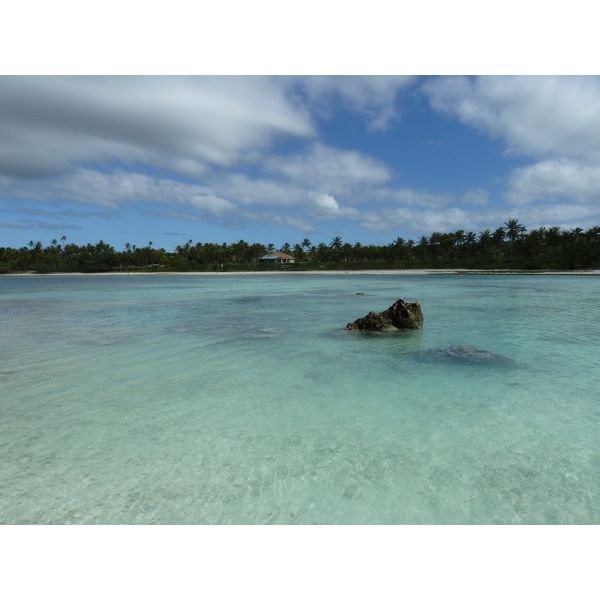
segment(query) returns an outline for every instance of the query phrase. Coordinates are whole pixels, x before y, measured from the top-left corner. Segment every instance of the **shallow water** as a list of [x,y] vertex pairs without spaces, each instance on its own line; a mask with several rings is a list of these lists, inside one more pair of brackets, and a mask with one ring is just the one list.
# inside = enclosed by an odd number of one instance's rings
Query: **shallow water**
[[[150,275],[142,277],[80,277],[0,278],[0,523],[263,524],[595,524],[600,523],[600,299],[598,278],[558,276],[353,275],[217,276]],[[425,322],[423,330],[379,335],[344,332],[345,325],[372,310],[382,311],[399,298],[421,301]],[[437,360],[435,349],[467,345],[499,355],[499,361]]]

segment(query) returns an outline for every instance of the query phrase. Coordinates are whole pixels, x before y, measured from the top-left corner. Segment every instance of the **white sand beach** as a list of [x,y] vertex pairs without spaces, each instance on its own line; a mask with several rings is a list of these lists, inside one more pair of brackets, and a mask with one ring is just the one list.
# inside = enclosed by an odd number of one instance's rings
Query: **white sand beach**
[[169,276],[176,275],[195,276],[213,276],[236,275],[252,276],[275,275],[320,275],[324,276],[347,275],[393,275],[397,276],[410,275],[553,275],[600,276],[600,270],[595,269],[556,271],[545,271],[500,269],[490,270],[466,269],[417,269],[395,270],[322,270],[300,271],[283,269],[279,271],[251,271],[223,272],[171,271],[167,272],[145,271],[116,271],[97,273],[70,272],[64,273],[39,274],[32,271],[21,273],[8,274],[0,275],[0,277],[54,277],[59,276],[63,277],[96,276],[135,276],[154,275]]

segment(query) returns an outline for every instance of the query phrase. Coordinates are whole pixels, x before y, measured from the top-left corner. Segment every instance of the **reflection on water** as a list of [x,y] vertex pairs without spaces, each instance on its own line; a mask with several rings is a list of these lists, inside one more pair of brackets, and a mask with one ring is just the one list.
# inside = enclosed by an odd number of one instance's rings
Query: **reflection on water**
[[[500,277],[289,276],[223,277],[68,278],[0,279],[0,309],[7,318],[0,332],[0,523],[498,523],[600,523],[599,357],[600,311],[595,278],[506,276]],[[426,321],[423,330],[373,334],[346,332],[344,326],[370,310],[381,311],[399,297],[420,301]],[[575,296],[579,301],[559,320],[548,319]]]

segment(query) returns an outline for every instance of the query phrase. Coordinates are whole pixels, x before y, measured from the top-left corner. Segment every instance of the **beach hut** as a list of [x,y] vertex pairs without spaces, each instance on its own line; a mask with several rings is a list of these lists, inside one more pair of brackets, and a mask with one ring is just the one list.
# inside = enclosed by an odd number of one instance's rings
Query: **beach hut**
[[284,253],[278,252],[274,252],[266,255],[261,258],[259,262],[278,263],[294,263],[295,261],[294,257]]

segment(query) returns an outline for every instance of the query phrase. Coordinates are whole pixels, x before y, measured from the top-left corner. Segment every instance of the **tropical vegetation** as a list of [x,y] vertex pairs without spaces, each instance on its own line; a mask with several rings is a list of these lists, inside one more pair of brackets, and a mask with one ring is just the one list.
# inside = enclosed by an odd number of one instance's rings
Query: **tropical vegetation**
[[[32,241],[20,248],[0,247],[0,273],[31,271],[39,273],[129,271],[141,270],[162,271],[233,271],[285,269],[301,270],[324,269],[387,269],[436,268],[508,269],[580,269],[600,267],[600,227],[567,229],[553,227],[528,230],[515,217],[493,230],[487,229],[478,233],[461,230],[446,233],[434,232],[415,241],[399,237],[382,246],[345,243],[338,235],[330,241],[314,244],[307,237],[295,244],[285,243],[278,249],[272,244],[247,243],[243,239],[227,245],[190,240],[169,252],[163,248],[155,248],[151,241],[144,246],[125,244],[122,250],[117,250],[105,241],[80,246],[69,242],[66,236],[52,240],[45,247],[41,241]],[[260,262],[261,256],[276,250],[293,255],[295,264],[275,265]]]

